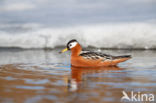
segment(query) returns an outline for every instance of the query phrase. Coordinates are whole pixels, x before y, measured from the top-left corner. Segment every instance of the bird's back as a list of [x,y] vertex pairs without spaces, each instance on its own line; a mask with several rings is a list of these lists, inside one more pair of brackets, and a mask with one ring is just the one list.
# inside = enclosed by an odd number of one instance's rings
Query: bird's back
[[86,66],[84,67],[89,67],[104,66],[114,66],[121,62],[123,62],[131,58],[131,57],[130,55],[114,56],[106,54],[101,53],[99,52],[83,51],[82,51],[77,58],[71,60],[74,60],[70,62],[74,64],[71,65],[78,65],[83,67]]

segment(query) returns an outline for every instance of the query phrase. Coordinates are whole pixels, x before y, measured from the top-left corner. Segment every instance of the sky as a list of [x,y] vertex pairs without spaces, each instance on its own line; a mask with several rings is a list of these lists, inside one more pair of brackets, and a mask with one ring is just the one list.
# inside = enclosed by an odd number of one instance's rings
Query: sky
[[47,25],[56,26],[81,25],[90,24],[92,24],[110,22],[138,22],[155,21],[156,19],[156,0],[24,0],[26,1],[18,0],[1,0],[0,3],[0,20],[1,22],[22,23],[39,23]]

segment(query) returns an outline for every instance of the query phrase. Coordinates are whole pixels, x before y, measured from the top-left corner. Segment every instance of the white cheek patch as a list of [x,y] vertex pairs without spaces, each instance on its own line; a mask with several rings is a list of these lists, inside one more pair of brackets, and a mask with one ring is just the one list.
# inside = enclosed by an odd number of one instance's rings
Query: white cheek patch
[[72,42],[70,48],[72,48],[76,46],[77,44],[77,42],[73,42],[73,44]]

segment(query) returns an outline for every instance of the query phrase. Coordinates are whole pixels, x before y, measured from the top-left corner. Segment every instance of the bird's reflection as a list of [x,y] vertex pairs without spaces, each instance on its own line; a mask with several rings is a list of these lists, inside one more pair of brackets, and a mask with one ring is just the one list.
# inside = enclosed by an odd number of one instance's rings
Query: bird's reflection
[[105,72],[116,71],[121,70],[124,68],[120,68],[116,66],[108,67],[103,67],[89,68],[75,67],[71,66],[71,78],[68,79],[68,90],[70,91],[74,91],[78,90],[79,87],[82,83],[83,85],[83,76],[89,74],[99,73],[103,72],[107,73]]

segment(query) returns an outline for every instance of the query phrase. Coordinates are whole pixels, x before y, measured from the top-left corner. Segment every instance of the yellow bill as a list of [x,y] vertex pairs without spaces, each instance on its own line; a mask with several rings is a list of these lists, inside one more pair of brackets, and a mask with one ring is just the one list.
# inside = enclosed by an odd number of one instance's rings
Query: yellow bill
[[63,49],[60,53],[64,53],[64,52],[68,51],[68,48]]

